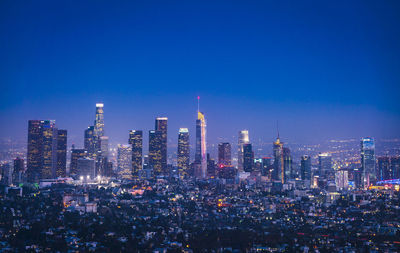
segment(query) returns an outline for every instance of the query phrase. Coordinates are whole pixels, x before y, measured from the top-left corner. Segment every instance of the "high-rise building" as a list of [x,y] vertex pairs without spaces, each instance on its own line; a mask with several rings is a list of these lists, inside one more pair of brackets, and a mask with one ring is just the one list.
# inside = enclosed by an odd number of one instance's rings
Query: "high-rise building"
[[335,179],[336,189],[343,190],[347,189],[348,187],[348,170],[346,169],[339,169],[341,170],[337,170],[335,174]]
[[65,177],[67,176],[67,172],[66,168],[67,168],[66,164],[67,154],[67,130],[58,130],[57,143],[57,162],[56,177]]
[[94,130],[94,126],[90,126],[85,130],[84,135],[84,148],[87,152],[89,156],[94,157],[95,151],[95,143],[96,143],[95,139]]
[[304,180],[311,180],[311,157],[307,155],[303,155],[301,158],[301,179]]
[[17,157],[18,158],[14,159],[14,163],[12,177],[12,182],[13,184],[18,186],[20,182],[21,183],[23,182],[22,178],[24,171],[24,159]]
[[361,158],[362,176],[362,180],[363,186],[364,188],[368,187],[371,183],[376,181],[375,159],[375,148],[374,139],[369,137],[365,138],[361,138]]
[[385,180],[394,179],[394,177],[393,173],[391,169],[390,157],[386,156],[384,157],[378,157],[378,170],[377,179],[378,181]]
[[103,111],[104,104],[102,103],[97,103],[96,106],[95,122],[94,127],[94,135],[98,137],[104,136],[104,109]]
[[249,134],[248,130],[241,130],[240,132],[239,130],[238,141],[238,171],[242,172],[243,170],[243,146],[244,144],[248,144],[250,143],[249,138]]
[[161,175],[162,173],[162,156],[161,152],[162,146],[162,135],[163,133],[161,131],[151,130],[149,132],[149,164],[153,169],[153,173],[156,175]]
[[142,170],[142,159],[143,139],[143,132],[140,130],[131,130],[129,134],[129,144],[131,144],[132,155],[131,159],[132,167],[132,175],[134,179],[138,179],[140,171]]
[[391,157],[391,170],[393,171],[394,179],[399,179],[400,177],[400,156],[393,156],[395,157]]
[[168,118],[166,117],[157,117],[155,123],[155,130],[161,132],[161,158],[162,172],[165,173],[167,172],[167,134]]
[[131,180],[133,177],[132,172],[132,151],[130,146],[128,145],[124,145],[118,144],[117,149],[117,157],[118,173],[120,178],[125,179]]
[[215,177],[217,174],[217,167],[214,159],[212,158],[211,157],[209,153],[207,153],[207,176],[210,177]]
[[[207,174],[207,169],[206,148],[206,122],[204,114],[198,110],[197,114],[198,116],[196,122],[196,143],[195,164],[196,164],[195,169],[195,176],[199,178],[205,178]],[[199,101],[199,96],[198,99]]]
[[272,158],[270,157],[263,157],[262,160],[262,167],[261,172],[262,176],[266,176],[271,177],[270,172],[270,171],[272,164]]
[[280,141],[279,134],[278,137],[276,140],[273,144],[274,165],[274,169],[272,177],[274,180],[281,181],[282,185],[285,181],[284,170],[283,150],[283,142]]
[[330,175],[329,174],[333,172],[332,163],[332,158],[330,154],[328,153],[321,153],[318,155],[319,167],[319,175],[324,178],[326,178]]
[[231,144],[229,143],[219,143],[218,146],[218,163],[221,167],[221,165],[225,166],[229,166],[232,164],[231,153]]
[[95,168],[95,160],[88,157],[81,157],[76,160],[77,172],[77,179],[82,178],[85,180],[89,179],[93,179],[96,177]]
[[181,128],[179,129],[178,140],[177,161],[178,168],[180,177],[183,178],[187,176],[188,175],[190,154],[189,139],[189,132],[187,128]]
[[252,144],[248,143],[249,144],[243,144],[243,170],[246,172],[251,172],[253,171],[254,155],[252,148]]
[[84,149],[72,149],[71,152],[71,157],[69,175],[72,176],[78,176],[79,173],[78,168],[78,159],[88,157],[88,154],[86,150]]
[[108,158],[109,153],[108,146],[109,139],[108,136],[101,136],[100,139],[100,156],[103,158]]
[[57,147],[58,131],[55,125],[55,120],[29,120],[28,125],[28,153],[27,155],[28,159],[27,164],[27,178],[29,182],[37,182],[42,179],[48,179],[56,177],[57,160]]
[[286,182],[287,180],[295,177],[292,164],[292,160],[290,152],[290,149],[286,147],[283,147],[283,151],[284,171],[284,177],[285,177],[284,181]]

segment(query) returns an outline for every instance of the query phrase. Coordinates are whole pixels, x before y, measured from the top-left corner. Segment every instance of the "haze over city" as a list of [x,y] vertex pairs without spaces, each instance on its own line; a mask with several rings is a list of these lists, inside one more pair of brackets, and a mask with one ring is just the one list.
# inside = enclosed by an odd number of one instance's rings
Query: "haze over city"
[[0,136],[26,141],[27,119],[55,119],[58,126],[69,130],[70,142],[82,146],[82,130],[92,123],[93,104],[104,101],[106,131],[112,143],[126,143],[129,129],[152,129],[155,116],[169,117],[169,141],[175,144],[179,127],[188,127],[193,133],[197,107],[196,97],[201,95],[201,110],[207,114],[209,143],[218,143],[218,138],[232,138],[241,129],[250,129],[252,139],[274,140],[276,133],[276,122],[279,121],[282,138],[288,141],[316,142],[321,139],[374,137],[379,138],[399,138],[400,113],[398,96],[400,60],[399,4],[395,2],[356,1],[334,3],[296,2],[256,2],[244,5],[239,2],[217,2],[206,6],[197,1],[164,3],[130,1],[113,4],[105,2],[63,3],[50,1],[23,3],[3,1],[1,11],[0,31],[4,35],[0,40],[2,60],[0,67],[0,81],[2,88],[0,103],[0,118],[6,122],[1,125]]

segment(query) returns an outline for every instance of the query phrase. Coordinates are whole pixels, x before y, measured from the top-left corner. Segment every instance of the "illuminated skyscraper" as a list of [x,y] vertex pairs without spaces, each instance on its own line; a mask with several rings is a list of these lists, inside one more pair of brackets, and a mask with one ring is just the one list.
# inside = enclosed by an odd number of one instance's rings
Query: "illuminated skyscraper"
[[94,127],[94,135],[99,137],[104,136],[104,109],[103,111],[104,104],[102,103],[97,103],[96,106],[95,122]]
[[248,130],[241,130],[243,131],[239,131],[238,146],[238,171],[243,171],[243,145],[246,144],[250,143],[249,140],[249,134]]
[[230,143],[219,143],[218,146],[218,165],[221,166],[221,165],[226,166],[230,166],[232,162],[231,161],[231,147]]
[[[204,114],[198,110],[198,116],[196,122],[196,143],[195,164],[196,164],[195,169],[195,176],[199,178],[205,178],[207,174],[207,167],[206,146],[206,122]],[[200,98],[198,96],[198,102]]]
[[162,135],[163,133],[161,131],[151,130],[149,132],[149,164],[153,169],[154,174],[157,175],[161,175],[162,173],[162,157],[161,153],[162,147]]
[[27,177],[29,182],[37,182],[42,179],[48,179],[56,177],[57,160],[57,143],[58,131],[55,125],[55,120],[29,120],[28,125],[28,151],[27,158],[28,156],[27,169]]
[[189,132],[187,128],[181,128],[179,129],[178,140],[177,161],[178,168],[180,177],[183,178],[187,176],[189,168],[190,151],[189,142]]
[[132,175],[132,151],[130,146],[118,144],[117,155],[117,162],[118,168],[117,172],[118,172],[120,178],[125,179],[131,180],[133,178]]
[[142,170],[142,159],[143,139],[143,132],[140,130],[131,130],[129,134],[129,144],[131,144],[132,155],[131,159],[132,167],[132,175],[134,179],[138,179],[140,171]]
[[251,172],[253,171],[254,161],[254,153],[252,149],[252,144],[248,143],[249,144],[243,144],[243,170],[246,172]]
[[361,159],[362,175],[362,179],[363,187],[366,188],[370,185],[371,182],[375,182],[376,180],[375,159],[375,148],[374,139],[372,138],[366,137],[368,138],[362,138],[361,141]]
[[273,178],[274,180],[278,180],[281,181],[282,185],[285,181],[284,170],[283,150],[283,143],[280,141],[279,134],[276,140],[273,144],[274,165]]
[[161,132],[161,160],[162,172],[165,173],[166,173],[167,169],[167,134],[168,118],[166,117],[157,117],[155,123],[155,130]]
[[67,130],[58,130],[57,143],[57,162],[56,177],[66,177],[67,173],[66,168],[67,148]]

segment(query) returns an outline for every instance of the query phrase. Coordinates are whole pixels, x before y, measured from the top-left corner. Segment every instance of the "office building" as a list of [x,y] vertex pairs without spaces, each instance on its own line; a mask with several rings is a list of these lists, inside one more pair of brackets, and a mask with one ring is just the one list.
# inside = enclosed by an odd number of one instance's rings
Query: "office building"
[[24,165],[24,159],[17,157],[13,162],[12,182],[12,183],[17,186],[21,183],[23,182],[23,176],[25,168]]
[[272,176],[273,180],[278,181],[280,181],[283,185],[285,178],[284,173],[284,169],[283,150],[283,142],[280,141],[279,134],[278,137],[274,143],[273,144],[274,165],[273,174]]
[[303,155],[301,158],[301,170],[300,175],[301,173],[301,179],[304,180],[311,180],[311,157],[308,155]]
[[[38,182],[42,179],[50,179],[56,177],[57,166],[58,162],[57,158],[58,138],[58,129],[56,128],[54,120],[29,120],[28,125],[28,142],[27,165],[27,178],[29,182]],[[66,131],[64,140],[61,136],[60,147],[64,141],[66,146]],[[62,161],[62,157],[60,157],[60,162]]]
[[95,145],[96,141],[95,140],[94,130],[94,126],[90,126],[85,130],[84,135],[84,148],[87,152],[90,157],[94,157],[96,148]]
[[178,138],[178,142],[177,159],[177,163],[179,174],[181,178],[185,178],[188,174],[189,169],[190,157],[189,135],[189,132],[187,128],[181,128],[179,129]]
[[249,144],[243,144],[243,170],[246,172],[251,172],[253,171],[254,155],[252,148],[252,144],[248,143]]
[[88,154],[86,150],[84,149],[72,149],[71,152],[70,168],[69,173],[70,176],[74,177],[78,176],[78,159],[88,157]]
[[196,122],[196,142],[195,163],[195,169],[194,173],[197,178],[205,178],[207,175],[207,167],[206,146],[206,122],[204,114],[198,110],[197,114],[198,116]]
[[324,178],[327,179],[332,171],[333,173],[332,162],[332,158],[330,154],[328,153],[320,153],[318,156],[318,163],[319,175]]
[[143,140],[143,132],[140,130],[131,130],[129,134],[129,144],[131,145],[132,155],[131,159],[132,167],[132,175],[133,179],[138,179],[139,177],[140,170],[142,170],[142,160]]
[[239,131],[238,140],[238,171],[241,172],[243,171],[243,146],[244,144],[248,144],[250,143],[249,138],[249,134],[248,130],[241,130],[243,131]]
[[374,139],[372,138],[366,137],[368,138],[362,138],[361,141],[361,161],[362,175],[362,179],[363,187],[366,188],[372,183],[377,181],[376,180],[375,159],[375,146]]
[[67,167],[66,163],[67,157],[67,130],[58,130],[57,143],[57,160],[56,177],[66,177],[67,175]]
[[162,170],[162,156],[161,152],[162,148],[162,137],[163,133],[161,131],[151,130],[149,132],[149,156],[148,154],[149,160],[149,164],[152,168],[155,175],[161,175],[163,171]]
[[155,121],[155,131],[157,131],[161,132],[161,170],[163,174],[166,174],[167,172],[167,134],[168,118],[166,117],[157,117]]
[[221,166],[221,165],[226,166],[230,166],[232,165],[231,156],[231,144],[229,143],[219,143],[218,146],[218,165]]
[[117,149],[117,172],[119,176],[119,178],[124,179],[130,180],[133,179],[132,170],[132,151],[130,146],[128,145],[124,145],[118,144]]

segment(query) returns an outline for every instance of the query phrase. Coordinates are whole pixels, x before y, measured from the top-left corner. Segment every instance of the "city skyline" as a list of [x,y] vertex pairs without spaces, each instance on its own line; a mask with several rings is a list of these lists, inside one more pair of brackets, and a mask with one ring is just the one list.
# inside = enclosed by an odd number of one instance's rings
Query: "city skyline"
[[8,123],[1,125],[0,137],[26,141],[26,121],[30,119],[55,119],[60,127],[68,129],[71,142],[81,147],[81,131],[91,124],[92,104],[99,102],[106,104],[107,135],[114,144],[127,142],[126,132],[132,129],[152,129],[154,117],[165,116],[169,118],[171,131],[169,139],[176,144],[178,128],[188,127],[190,132],[196,131],[191,123],[196,109],[195,97],[202,96],[202,110],[207,114],[209,143],[218,144],[218,137],[229,138],[242,129],[249,129],[254,140],[264,138],[269,141],[275,138],[275,122],[279,121],[284,141],[316,141],[322,139],[373,136],[377,138],[399,137],[400,107],[396,94],[400,93],[399,78],[400,41],[398,13],[400,9],[398,2],[387,2],[380,4],[355,2],[333,5],[302,3],[278,3],[258,2],[254,6],[221,1],[207,8],[196,2],[181,4],[161,4],[162,9],[155,11],[149,3],[132,2],[113,5],[99,3],[89,14],[85,11],[91,5],[83,4],[78,7],[70,3],[40,3],[36,5],[2,2],[0,29],[7,41],[1,40],[0,54],[4,57],[0,69],[3,91],[0,97],[0,117]]

